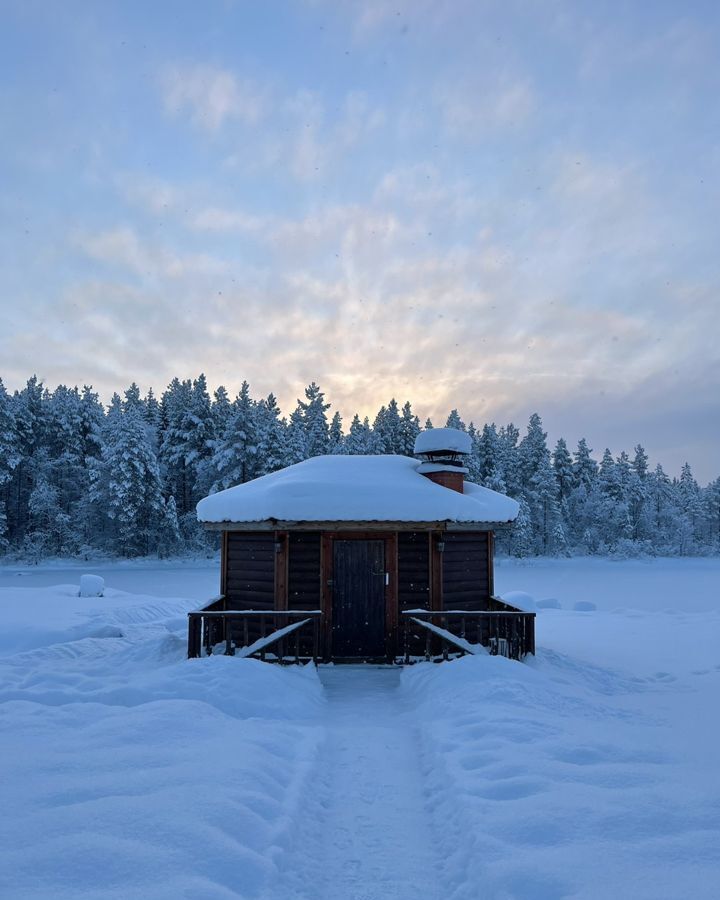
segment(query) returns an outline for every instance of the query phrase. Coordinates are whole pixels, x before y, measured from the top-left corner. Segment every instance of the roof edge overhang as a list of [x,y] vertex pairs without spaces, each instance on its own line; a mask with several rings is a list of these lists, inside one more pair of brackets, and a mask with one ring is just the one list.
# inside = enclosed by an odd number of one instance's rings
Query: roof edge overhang
[[499,522],[458,522],[445,520],[428,522],[371,520],[343,521],[297,521],[268,519],[254,522],[201,522],[205,529],[211,531],[276,531],[293,530],[316,531],[429,531],[493,531],[510,526],[513,521]]

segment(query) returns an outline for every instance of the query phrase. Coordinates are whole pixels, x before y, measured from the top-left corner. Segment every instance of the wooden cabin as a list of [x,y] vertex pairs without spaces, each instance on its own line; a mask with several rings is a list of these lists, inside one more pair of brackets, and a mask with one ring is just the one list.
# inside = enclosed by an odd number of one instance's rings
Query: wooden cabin
[[518,611],[494,597],[493,570],[494,531],[513,522],[519,505],[506,496],[466,481],[465,459],[470,450],[469,435],[455,429],[431,429],[418,435],[415,459],[402,456],[320,456],[207,497],[198,504],[198,519],[209,529],[221,531],[220,597],[203,609],[190,614],[189,657],[217,651],[279,660],[372,661],[398,662],[462,651],[467,644],[480,643],[515,659],[534,650],[534,615]]

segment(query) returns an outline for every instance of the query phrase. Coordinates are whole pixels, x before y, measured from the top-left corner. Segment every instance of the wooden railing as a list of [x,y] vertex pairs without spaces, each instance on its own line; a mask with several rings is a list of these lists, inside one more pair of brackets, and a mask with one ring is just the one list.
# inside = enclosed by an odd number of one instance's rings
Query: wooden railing
[[219,652],[229,655],[238,655],[286,664],[312,661],[317,664],[319,653],[321,611],[225,610],[213,608],[221,601],[216,601],[207,608],[188,613],[188,659]]
[[[404,658],[406,663],[417,657],[428,659],[448,659],[450,654],[462,655],[471,651],[467,645],[479,645],[486,648],[493,655],[499,655],[518,660],[529,654],[535,654],[535,614],[512,609],[505,604],[506,609],[496,610],[446,610],[442,611],[416,610],[403,611],[401,615],[404,626]],[[440,630],[446,632],[445,636],[438,634]],[[435,627],[421,627],[424,623]]]

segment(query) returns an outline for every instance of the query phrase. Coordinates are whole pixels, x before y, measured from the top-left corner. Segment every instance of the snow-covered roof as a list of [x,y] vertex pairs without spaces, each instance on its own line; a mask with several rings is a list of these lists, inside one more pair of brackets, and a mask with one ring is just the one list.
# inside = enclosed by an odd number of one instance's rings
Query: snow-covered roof
[[444,451],[450,451],[470,455],[472,448],[471,438],[467,433],[455,428],[432,428],[419,433],[414,444],[414,453],[423,454]]
[[502,523],[514,520],[520,510],[517,502],[497,492],[466,482],[463,494],[437,484],[418,472],[419,461],[408,457],[391,455],[355,456],[330,455],[316,457],[206,497],[197,506],[198,520],[207,523],[331,522],[409,522]]

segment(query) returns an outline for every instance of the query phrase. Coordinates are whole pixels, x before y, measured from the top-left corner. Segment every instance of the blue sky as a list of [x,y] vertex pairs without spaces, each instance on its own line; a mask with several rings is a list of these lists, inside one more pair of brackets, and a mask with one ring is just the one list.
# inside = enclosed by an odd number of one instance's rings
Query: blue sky
[[618,451],[640,441],[674,473],[687,458],[704,480],[720,471],[720,253],[720,123],[719,8],[715,3],[443,2],[152,3],[6,2],[0,38],[0,178],[0,312],[0,374],[11,389],[35,371],[49,383],[92,383],[104,397],[135,379],[144,389],[205,370],[211,387],[223,382],[232,392],[247,378],[256,397],[273,389],[288,412],[308,381],[317,380],[343,415],[369,413],[394,396],[439,421],[456,405],[466,420],[524,423],[537,408],[551,433]]

